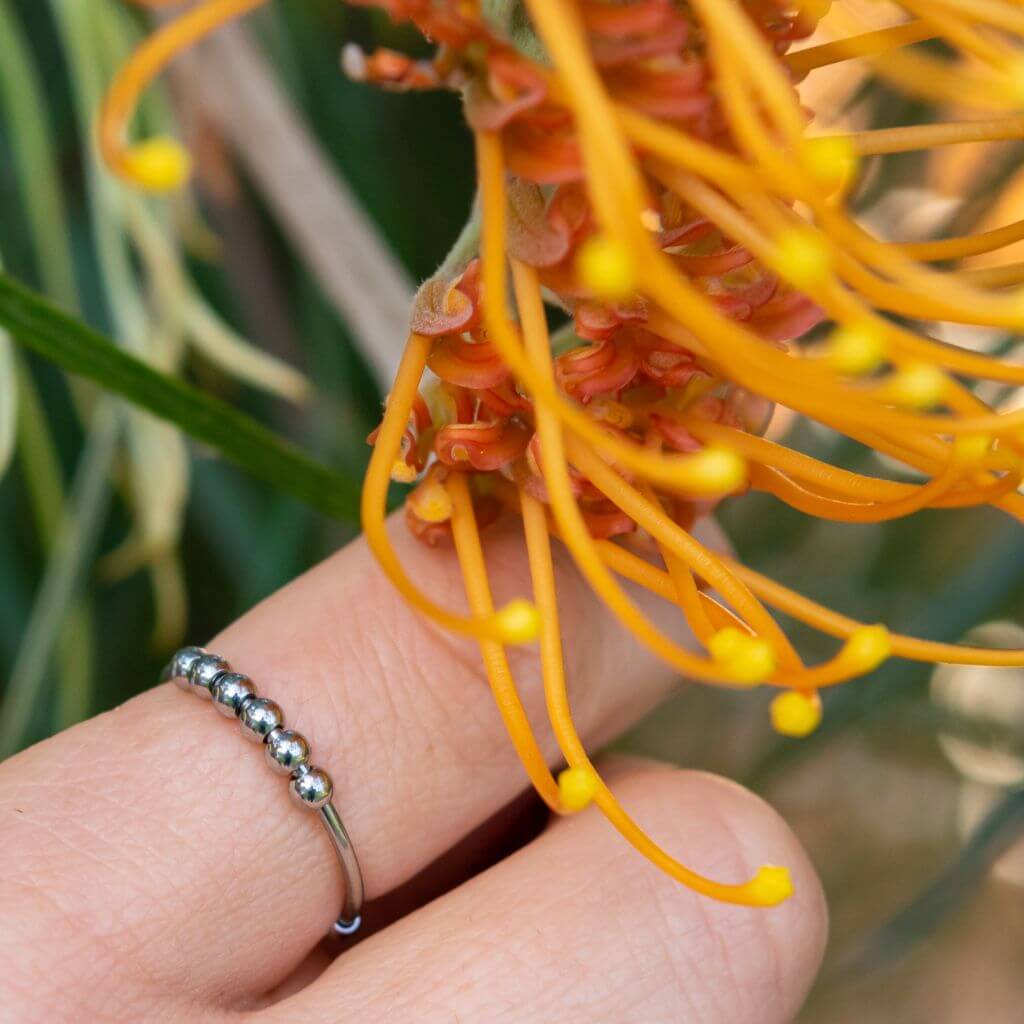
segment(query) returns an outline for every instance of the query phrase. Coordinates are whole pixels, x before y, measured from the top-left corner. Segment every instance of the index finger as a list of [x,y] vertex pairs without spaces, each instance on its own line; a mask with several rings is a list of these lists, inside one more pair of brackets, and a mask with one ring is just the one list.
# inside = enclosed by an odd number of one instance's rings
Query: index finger
[[[315,816],[303,816],[289,803],[286,785],[211,707],[166,685],[13,759],[0,769],[0,912],[22,920],[19,947],[47,951],[37,983],[42,984],[55,949],[88,977],[103,965],[142,993],[189,991],[203,998],[234,1002],[275,985],[326,931],[339,911],[342,883],[326,836]],[[474,644],[443,635],[404,607],[359,541],[252,611],[210,645],[284,708],[289,724],[308,736],[315,761],[333,773],[338,806],[361,859],[369,898],[385,893],[432,861],[526,786],[483,678]],[[672,683],[671,673],[627,639],[566,564],[560,564],[570,663],[580,723],[591,741],[604,742],[642,714]],[[458,570],[447,552],[427,550],[393,522],[393,538],[403,557],[443,601],[460,601]],[[503,599],[527,592],[525,559],[518,530],[505,527],[488,539],[488,556]],[[533,649],[509,651],[529,710],[538,722],[542,704]],[[541,733],[543,752],[553,763],[556,745]],[[50,904],[39,906],[41,888]]]

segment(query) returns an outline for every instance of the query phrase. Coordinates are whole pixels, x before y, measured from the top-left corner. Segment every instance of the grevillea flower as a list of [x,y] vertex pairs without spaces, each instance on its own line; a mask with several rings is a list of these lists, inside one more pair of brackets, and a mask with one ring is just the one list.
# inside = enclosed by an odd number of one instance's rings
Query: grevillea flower
[[[357,77],[391,88],[446,86],[461,90],[476,143],[479,195],[473,221],[450,258],[417,297],[408,344],[378,431],[363,496],[364,533],[387,575],[415,607],[446,628],[478,639],[500,710],[529,777],[552,810],[571,813],[593,802],[644,855],[683,883],[720,901],[771,906],[791,893],[785,868],[768,866],[738,885],[703,878],[659,848],[634,824],[598,776],[575,731],[566,692],[551,550],[552,534],[566,545],[587,582],[636,638],[687,677],[722,687],[779,687],[770,715],[780,733],[806,736],[821,719],[820,690],[869,673],[891,655],[926,662],[1024,666],[1024,652],[924,642],[840,615],[701,545],[690,528],[717,503],[753,488],[811,515],[841,522],[881,522],[922,510],[991,504],[1020,519],[1024,411],[995,412],[976,395],[972,382],[1024,383],[1024,368],[933,340],[910,321],[1022,328],[1021,265],[972,272],[959,261],[1024,239],[1024,221],[972,236],[909,244],[879,240],[846,211],[861,156],[1024,136],[1024,9],[1009,0],[901,0],[905,22],[866,31],[838,1],[759,0],[359,0],[416,25],[439,46],[432,62],[347,50],[344,63]],[[981,114],[969,120],[816,138],[798,84],[819,67],[854,58],[911,94]],[[174,52],[260,0],[208,0],[147,42],[111,91],[101,127],[102,146],[115,172],[153,188],[180,183],[187,163],[167,141],[125,145],[126,122],[141,89]],[[383,519],[390,480],[418,480],[405,509],[411,530],[430,544],[451,541],[465,578],[470,614],[442,607],[406,575],[388,541]],[[788,407],[920,472],[920,485],[870,477],[823,463],[762,436],[774,405]],[[494,609],[478,531],[501,512],[521,516],[533,581],[533,597]],[[555,779],[530,731],[505,654],[505,645],[538,639],[551,723],[569,767]],[[679,607],[702,649],[696,654],[662,634],[628,597],[619,576]],[[807,666],[768,608],[811,625],[840,642],[833,658]],[[790,51],[827,12],[847,38]],[[801,345],[798,339],[823,322],[831,326],[825,344]],[[550,337],[546,304],[567,314],[568,324]],[[944,57],[915,44],[942,39]]]

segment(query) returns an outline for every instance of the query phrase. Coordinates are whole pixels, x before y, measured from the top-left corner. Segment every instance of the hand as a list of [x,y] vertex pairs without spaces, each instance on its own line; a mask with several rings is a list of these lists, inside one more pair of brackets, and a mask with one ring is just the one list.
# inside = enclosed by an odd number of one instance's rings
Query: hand
[[[620,1022],[693,1021],[702,1024],[769,1024],[793,1018],[819,965],[826,925],[820,887],[800,846],[776,814],[751,794],[724,780],[647,764],[617,762],[605,768],[626,804],[655,837],[695,867],[724,880],[744,880],[764,860],[789,866],[797,893],[771,911],[725,906],[696,895],[659,873],[624,843],[595,809],[554,822],[516,849],[538,806],[521,795],[526,784],[483,678],[474,644],[441,634],[403,606],[359,541],[256,608],[209,644],[279,703],[336,781],[335,801],[360,856],[370,904],[363,919],[378,932],[346,951],[323,940],[341,905],[340,873],[320,820],[292,806],[284,783],[231,722],[169,683],[9,759],[0,775],[0,1020],[32,1022],[178,1021],[325,1022]],[[642,715],[674,685],[671,674],[615,627],[566,564],[559,564],[567,666],[581,729],[592,745],[606,742]],[[455,605],[463,598],[451,552],[425,549],[392,522],[394,542],[414,574]],[[521,539],[511,525],[487,537],[498,600],[528,592]],[[511,658],[532,719],[542,722],[543,704],[533,652],[519,648]]]

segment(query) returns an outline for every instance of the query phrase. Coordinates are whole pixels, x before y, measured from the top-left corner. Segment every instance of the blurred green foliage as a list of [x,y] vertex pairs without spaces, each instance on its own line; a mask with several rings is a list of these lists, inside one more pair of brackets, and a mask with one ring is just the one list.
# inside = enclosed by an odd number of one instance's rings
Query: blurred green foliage
[[[346,178],[410,274],[420,281],[436,268],[465,218],[473,191],[471,145],[456,98],[445,93],[394,96],[347,81],[338,69],[338,54],[345,41],[426,51],[424,41],[373,13],[324,0],[314,3],[295,1],[277,4],[256,25],[290,95],[340,174]],[[353,535],[355,527],[327,521],[299,503],[196,450],[182,547],[189,595],[188,637],[207,637]],[[375,424],[382,396],[346,329],[269,216],[256,189],[246,186],[239,200],[257,235],[283,305],[278,317],[301,342],[294,360],[318,385],[313,405],[300,411],[232,382],[198,357],[191,358],[185,375],[302,445],[357,487],[366,461],[365,437]],[[61,217],[74,257],[77,303],[90,323],[108,334],[115,329],[101,284],[89,198],[86,151],[69,83],[68,65],[50,6],[33,0],[4,0],[6,15],[21,33],[25,60],[42,82],[66,219]],[[115,704],[150,684],[167,652],[136,641],[152,632],[153,607],[144,573],[112,582],[93,564],[85,584],[95,610],[96,666],[92,712]],[[0,512],[6,527],[0,534],[0,664],[6,679],[18,653],[47,556],[19,466],[0,485]],[[35,181],[19,175],[11,117],[0,115],[0,249],[9,273],[67,306],[67,297],[48,287],[28,212]],[[73,411],[67,381],[47,363],[33,357],[28,360],[67,483],[82,452],[83,422]],[[191,257],[189,268],[205,294],[234,326],[245,333],[247,296],[230,270],[230,255],[215,263]],[[104,518],[99,550],[110,550],[127,535],[131,512],[115,474],[110,481],[112,498]],[[54,667],[26,739],[43,737],[56,726],[57,683]]]

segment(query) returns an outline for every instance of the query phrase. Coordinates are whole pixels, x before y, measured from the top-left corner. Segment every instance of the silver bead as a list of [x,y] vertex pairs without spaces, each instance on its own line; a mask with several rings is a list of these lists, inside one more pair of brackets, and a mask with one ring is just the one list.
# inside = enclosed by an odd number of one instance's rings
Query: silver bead
[[289,791],[294,801],[302,807],[312,810],[318,810],[331,801],[333,794],[333,783],[329,774],[321,768],[308,766],[294,773],[289,784]]
[[165,669],[163,677],[164,681],[172,680],[179,687],[185,690],[189,689],[189,675],[194,664],[208,653],[202,647],[190,646],[177,651]]
[[238,715],[243,734],[247,738],[256,742],[262,742],[273,732],[284,725],[284,715],[280,707],[274,702],[265,698],[253,697],[243,703]]
[[276,729],[266,737],[266,755],[273,769],[282,774],[290,774],[308,764],[310,755],[309,744],[301,734],[291,730]]
[[211,689],[218,676],[230,670],[230,665],[224,658],[211,654],[206,654],[194,662],[189,673],[189,681],[192,691],[205,699],[211,699]]
[[251,679],[245,675],[229,672],[218,676],[211,690],[211,694],[215,708],[227,717],[234,717],[238,715],[244,702],[255,695],[255,689]]

